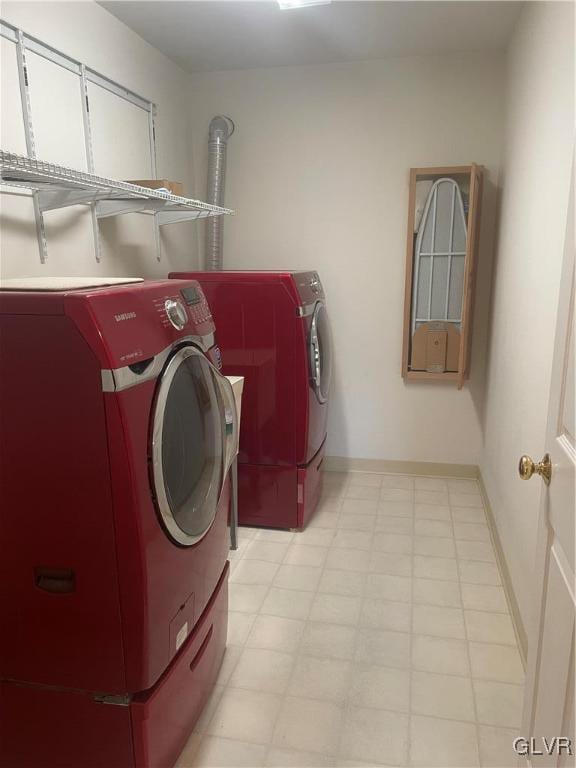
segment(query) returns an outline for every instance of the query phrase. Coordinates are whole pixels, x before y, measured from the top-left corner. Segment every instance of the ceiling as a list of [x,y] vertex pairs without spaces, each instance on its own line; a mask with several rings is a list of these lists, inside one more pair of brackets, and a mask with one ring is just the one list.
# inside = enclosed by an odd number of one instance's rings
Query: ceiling
[[392,55],[435,54],[459,51],[500,50],[505,48],[521,7],[521,2],[458,0],[445,2],[404,0],[385,2],[335,0],[332,4],[282,11],[274,0],[231,0],[101,0],[100,4],[142,37],[189,72],[325,63],[381,58]]

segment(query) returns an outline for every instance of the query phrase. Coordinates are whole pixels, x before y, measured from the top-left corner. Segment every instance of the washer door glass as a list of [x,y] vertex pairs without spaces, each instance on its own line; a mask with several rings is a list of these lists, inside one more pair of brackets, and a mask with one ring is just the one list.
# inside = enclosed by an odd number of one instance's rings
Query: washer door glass
[[330,389],[332,374],[332,340],[328,316],[325,305],[319,301],[314,310],[310,335],[310,349],[311,377],[316,395],[320,403],[326,403]]
[[156,401],[152,439],[153,476],[158,508],[169,535],[179,544],[190,545],[200,540],[206,533],[214,519],[222,485],[224,452],[223,408],[213,377],[210,363],[198,349],[189,346],[178,350],[170,359],[159,382]]

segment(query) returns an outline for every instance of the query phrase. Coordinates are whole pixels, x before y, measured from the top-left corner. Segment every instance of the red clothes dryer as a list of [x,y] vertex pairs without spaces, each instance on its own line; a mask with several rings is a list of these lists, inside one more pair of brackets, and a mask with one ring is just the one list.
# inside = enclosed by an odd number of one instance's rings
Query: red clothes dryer
[[323,459],[332,364],[331,336],[322,285],[316,272],[209,271],[189,273],[171,273],[170,278],[195,278],[202,286],[215,318],[225,373],[244,376],[239,459],[239,520],[240,524],[299,529],[304,527],[314,510],[320,494],[320,465]]
[[216,677],[226,642],[229,491],[228,471],[237,434],[232,388],[220,373],[214,323],[201,288],[194,281],[163,281],[71,290],[0,290],[0,723],[0,766],[35,766],[172,766],[189,734]]

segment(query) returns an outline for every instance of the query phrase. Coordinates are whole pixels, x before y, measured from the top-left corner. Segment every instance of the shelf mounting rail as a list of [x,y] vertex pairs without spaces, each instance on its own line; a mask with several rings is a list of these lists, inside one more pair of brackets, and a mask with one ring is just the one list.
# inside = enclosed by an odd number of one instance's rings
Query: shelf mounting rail
[[[151,178],[157,178],[155,121],[157,108],[152,101],[136,93],[61,51],[5,21],[0,18],[0,37],[15,44],[26,148],[28,158],[2,151],[3,183],[31,189],[41,264],[48,260],[48,252],[43,212],[76,204],[90,205],[95,257],[99,263],[101,256],[99,224],[100,218],[132,212],[154,214],[154,238],[157,261],[161,259],[160,227],[166,224],[209,216],[231,213],[229,209],[219,208],[186,198],[166,194],[94,175],[94,160],[88,91],[89,84],[102,88],[145,112],[148,119]],[[28,51],[78,76],[79,80],[87,173],[43,162],[36,162],[36,147],[30,91],[30,73],[26,58]]]

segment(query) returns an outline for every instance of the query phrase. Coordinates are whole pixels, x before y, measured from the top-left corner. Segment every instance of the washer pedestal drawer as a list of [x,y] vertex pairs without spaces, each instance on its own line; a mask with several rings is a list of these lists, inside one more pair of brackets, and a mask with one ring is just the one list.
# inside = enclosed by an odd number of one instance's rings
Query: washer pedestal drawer
[[99,693],[26,685],[11,681],[0,681],[0,768],[139,768],[172,768],[185,744],[213,688],[225,651],[227,631],[229,565],[227,562],[222,576],[204,612],[178,654],[153,688],[135,695],[124,702],[120,696],[106,702]]
[[174,765],[192,730],[211,692],[220,668],[226,644],[228,604],[228,581],[229,563],[226,567],[219,583],[201,618],[175,660],[153,688],[135,696],[130,706],[133,732],[135,763],[138,768],[170,768]]

